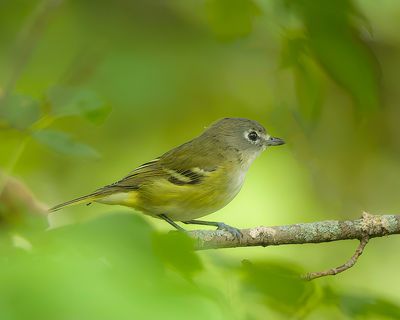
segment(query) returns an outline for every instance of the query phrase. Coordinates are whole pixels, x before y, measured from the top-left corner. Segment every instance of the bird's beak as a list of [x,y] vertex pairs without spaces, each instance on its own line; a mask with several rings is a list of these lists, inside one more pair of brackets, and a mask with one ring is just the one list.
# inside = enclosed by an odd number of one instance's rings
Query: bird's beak
[[268,146],[276,146],[285,144],[284,140],[280,138],[274,137],[269,137],[269,138],[265,140],[265,145]]

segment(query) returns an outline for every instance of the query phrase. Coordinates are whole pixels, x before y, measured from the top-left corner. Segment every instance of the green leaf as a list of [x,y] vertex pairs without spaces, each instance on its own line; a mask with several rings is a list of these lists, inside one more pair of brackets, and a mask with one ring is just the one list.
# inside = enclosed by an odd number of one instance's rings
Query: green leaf
[[37,132],[32,133],[33,138],[43,145],[48,147],[53,150],[60,153],[68,155],[77,157],[92,158],[99,158],[100,156],[98,152],[91,147],[87,145],[78,142],[72,139],[71,136],[63,132],[58,131],[46,130],[42,130]]
[[94,123],[98,124],[103,122],[107,117],[111,111],[111,107],[104,102],[95,92],[86,89],[56,86],[50,89],[47,94],[47,98],[51,106],[52,112],[55,116],[69,116],[73,115],[82,116]]
[[221,38],[230,40],[248,35],[251,31],[254,17],[260,14],[260,10],[256,4],[251,0],[210,0],[206,2],[206,7],[209,23],[214,33]]
[[400,319],[400,305],[394,303],[381,297],[369,294],[360,294],[344,293],[336,292],[332,287],[327,287],[323,289],[325,298],[322,302],[326,304],[333,304],[338,306],[343,313],[352,318],[363,319],[367,318],[372,319],[381,318],[381,317],[389,319]]
[[288,34],[284,39],[283,48],[281,56],[281,68],[292,68],[294,73],[295,85],[299,108],[301,115],[301,120],[307,120],[309,125],[315,124],[322,108],[323,100],[323,94],[324,90],[323,85],[322,71],[314,61],[311,55],[310,56],[309,44],[303,33],[298,33]]
[[330,76],[352,96],[358,108],[365,110],[375,110],[379,107],[380,97],[378,80],[378,68],[371,50],[367,46],[358,35],[360,33],[354,23],[357,13],[350,0],[324,1],[324,2],[309,0],[296,1],[289,1],[297,10],[302,18],[308,32],[308,38],[309,46],[318,61],[325,69]]
[[202,265],[200,259],[194,251],[194,240],[181,232],[171,232],[167,234],[156,234],[153,241],[155,254],[167,265],[171,267],[185,276],[189,277],[202,269]]
[[263,302],[270,308],[285,314],[293,314],[305,305],[307,300],[313,292],[315,287],[312,282],[307,282],[301,279],[299,269],[291,265],[283,263],[264,262],[258,263],[253,263],[245,259],[242,263],[242,272],[244,279],[243,283],[250,290],[259,293]]
[[7,99],[0,107],[0,118],[9,125],[17,129],[21,130],[25,129],[31,125],[39,119],[40,115],[40,106],[39,101],[35,100],[31,97],[24,95],[17,94],[9,97]]

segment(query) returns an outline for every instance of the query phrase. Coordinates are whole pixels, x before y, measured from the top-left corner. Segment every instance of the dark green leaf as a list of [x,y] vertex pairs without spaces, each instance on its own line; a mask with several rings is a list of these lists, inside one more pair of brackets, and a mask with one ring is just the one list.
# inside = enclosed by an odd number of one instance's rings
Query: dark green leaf
[[189,276],[202,269],[202,265],[200,259],[194,251],[194,240],[181,232],[171,232],[167,234],[156,234],[154,238],[154,250],[157,255],[166,265],[170,266],[184,275]]
[[251,32],[253,20],[255,16],[260,14],[260,10],[256,4],[251,0],[209,0],[206,7],[209,21],[211,28],[218,37],[225,39],[233,39],[245,36]]
[[290,1],[300,14],[308,32],[308,42],[311,50],[315,56],[331,77],[351,95],[359,108],[367,110],[373,110],[377,108],[380,103],[377,66],[376,61],[371,51],[358,35],[360,33],[354,23],[354,18],[357,14],[355,9],[349,0],[327,1],[322,2],[310,0],[303,0],[301,1]]
[[95,92],[80,88],[61,87],[60,86],[51,88],[48,92],[47,97],[52,109],[53,114],[56,116],[68,116],[75,115],[82,116],[94,123],[100,123],[105,120],[111,111],[111,107],[106,104]]
[[78,142],[74,140],[67,134],[63,132],[48,130],[42,130],[34,133],[32,135],[38,142],[60,153],[72,156],[90,158],[99,158],[98,152],[91,147],[87,145]]
[[323,101],[323,81],[320,68],[315,64],[311,56],[308,48],[309,44],[303,34],[288,34],[284,41],[281,60],[281,66],[284,68],[289,67],[293,69],[295,82],[296,92],[301,115],[301,119],[307,120],[309,124],[313,124],[320,113]]
[[280,312],[287,314],[292,314],[300,309],[306,302],[314,290],[314,285],[301,279],[299,270],[291,265],[283,263],[254,263],[244,260],[242,264],[242,270],[244,277],[244,283],[247,288],[258,293],[262,297],[262,301],[271,308]]
[[400,319],[400,305],[394,303],[378,296],[370,294],[352,294],[347,292],[345,293],[336,292],[333,288],[327,287],[324,290],[324,296],[323,303],[337,305],[343,313],[354,319],[376,319],[377,317],[391,319]]
[[40,106],[39,102],[31,97],[23,95],[17,94],[9,97],[4,101],[0,107],[0,118],[8,124],[13,127],[21,130],[27,128],[32,124],[39,119],[40,115]]

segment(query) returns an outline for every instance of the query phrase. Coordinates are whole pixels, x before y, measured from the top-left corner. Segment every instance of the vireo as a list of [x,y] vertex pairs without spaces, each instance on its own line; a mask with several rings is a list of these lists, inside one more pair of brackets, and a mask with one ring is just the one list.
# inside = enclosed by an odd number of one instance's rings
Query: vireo
[[131,207],[153,217],[161,218],[179,230],[185,230],[174,221],[179,221],[186,224],[210,225],[230,232],[235,236],[240,236],[239,230],[220,222],[210,222],[196,219],[217,211],[229,203],[237,194],[242,186],[247,172],[254,159],[269,146],[275,146],[285,144],[282,139],[270,136],[262,125],[255,121],[242,118],[224,118],[214,123],[199,136],[169,151],[161,156],[138,167],[119,181],[101,188],[92,193],[58,205],[50,209],[51,212],[75,204],[94,202]]

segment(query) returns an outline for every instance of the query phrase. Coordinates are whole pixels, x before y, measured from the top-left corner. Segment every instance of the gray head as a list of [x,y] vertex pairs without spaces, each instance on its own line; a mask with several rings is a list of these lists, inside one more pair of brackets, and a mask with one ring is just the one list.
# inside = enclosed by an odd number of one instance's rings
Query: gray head
[[255,157],[269,146],[275,146],[285,144],[282,139],[273,137],[268,134],[263,126],[256,121],[243,118],[224,118],[212,124],[204,133],[205,135],[210,136],[224,143],[228,148],[232,148],[249,157]]

